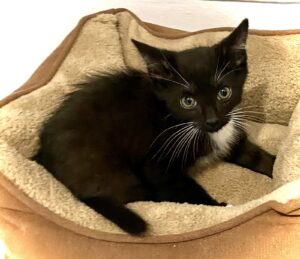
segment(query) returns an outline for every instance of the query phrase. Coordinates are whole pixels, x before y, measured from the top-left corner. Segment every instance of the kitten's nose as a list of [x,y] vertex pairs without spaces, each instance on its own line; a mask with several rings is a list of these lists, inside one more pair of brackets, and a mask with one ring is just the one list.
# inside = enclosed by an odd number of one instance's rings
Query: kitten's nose
[[219,129],[220,125],[220,123],[217,117],[210,117],[212,118],[207,118],[206,123],[205,121],[205,125],[208,131],[215,131]]

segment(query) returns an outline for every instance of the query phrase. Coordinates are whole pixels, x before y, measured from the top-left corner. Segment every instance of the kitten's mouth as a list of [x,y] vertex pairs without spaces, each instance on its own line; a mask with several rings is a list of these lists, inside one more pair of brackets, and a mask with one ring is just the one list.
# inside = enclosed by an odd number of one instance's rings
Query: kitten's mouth
[[220,122],[210,123],[206,123],[203,128],[207,133],[213,133],[217,132],[223,128],[229,121],[224,121],[226,122]]

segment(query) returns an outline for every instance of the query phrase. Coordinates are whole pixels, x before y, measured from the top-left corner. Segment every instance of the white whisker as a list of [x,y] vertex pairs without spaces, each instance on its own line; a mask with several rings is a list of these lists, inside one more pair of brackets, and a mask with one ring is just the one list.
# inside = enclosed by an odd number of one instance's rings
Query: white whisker
[[149,150],[150,150],[154,144],[159,138],[161,136],[168,131],[174,128],[179,127],[183,125],[193,124],[191,123],[193,122],[187,122],[185,123],[177,124],[170,127],[162,131],[154,140],[149,147],[148,151]]
[[185,163],[185,159],[184,159],[187,146],[190,138],[189,139],[190,135],[191,134],[187,134],[187,137],[184,139],[186,139],[182,145],[182,149],[181,147],[182,151],[181,166],[181,168],[183,168]]
[[261,114],[265,115],[265,112],[257,111],[252,111],[248,110],[250,111],[233,111],[228,113],[231,114]]
[[187,134],[181,138],[178,142],[174,150],[173,151],[170,161],[173,161],[174,158],[179,157],[181,150],[182,143],[185,141],[188,136]]
[[197,137],[196,144],[197,142],[196,149],[197,154],[199,151],[199,144],[201,133],[202,132],[198,129]]
[[194,139],[193,144],[193,158],[195,161],[196,157],[196,145],[197,137],[199,133],[199,129],[196,129],[196,131],[193,137],[193,141]]
[[234,108],[234,110],[241,110],[247,108],[263,108],[263,106],[251,105],[249,106],[245,106]]
[[233,117],[242,119],[246,120],[250,120],[259,122],[263,122],[264,120],[263,118],[255,117],[256,116],[244,115],[236,115]]
[[191,85],[190,84],[176,69],[171,65],[171,64],[168,60],[167,58],[163,53],[162,51],[161,54],[165,60],[174,72],[186,83],[186,87]]
[[231,118],[231,119],[235,125],[239,128],[243,130],[246,130],[246,128],[249,124],[250,123],[257,122],[259,121],[254,121],[251,117],[251,120],[247,119],[249,118],[243,118],[234,116],[232,117]]
[[236,127],[242,130],[243,131],[247,130],[246,129],[246,126],[243,124],[239,123],[235,121],[233,121],[233,122],[235,126]]
[[[189,132],[183,136],[180,140],[180,141],[177,142],[177,144],[176,148],[172,150],[172,154],[167,167],[166,171],[168,171],[169,167],[172,163],[174,159],[176,156],[177,150],[180,150],[179,147],[184,145],[188,139],[189,137]],[[180,153],[180,151],[179,151],[178,156]],[[191,130],[190,128],[189,131]]]
[[262,117],[266,114],[262,113],[264,114],[258,113],[231,113],[227,115],[232,116],[242,116],[240,117],[247,116],[251,116],[249,117],[253,116],[251,117],[264,118]]
[[[188,132],[193,128],[193,126],[189,126],[185,128],[184,131],[183,131],[179,134],[178,134],[171,140],[169,141],[173,141],[176,137],[177,138],[174,142],[172,146],[169,149],[166,154],[167,155],[171,152],[178,141],[179,139],[180,141],[181,136],[185,135]],[[165,150],[167,148],[166,146]],[[164,150],[163,151],[164,153]]]
[[220,81],[230,74],[235,71],[241,70],[242,69],[239,68],[231,70],[224,75],[218,80],[216,81]]
[[192,133],[190,144],[188,145],[192,148],[191,152],[192,151],[194,159],[195,159],[195,155],[194,146],[195,139],[198,131],[198,129],[194,128],[193,131],[193,135]]
[[187,86],[179,82],[169,79],[159,76],[155,75],[154,77],[154,75],[150,75],[150,77],[163,80],[171,82],[182,86],[186,88]]
[[153,157],[154,158],[162,151],[161,155],[158,160],[160,160],[165,151],[172,142],[177,136],[185,133],[191,127],[192,127],[191,125],[187,125],[185,126],[177,131],[176,131],[172,134],[165,140],[163,144],[155,154]]
[[230,63],[230,61],[228,61],[218,75],[217,80],[215,81],[219,81],[219,79],[222,74]]
[[216,69],[215,72],[214,77],[214,81],[217,82],[217,75],[219,64],[219,56],[218,56]]
[[228,113],[227,116],[236,120],[238,119],[239,120],[257,122],[264,122],[264,117],[266,114],[265,112],[259,111],[254,111],[249,109],[255,107],[260,107],[258,106],[245,106],[247,107],[243,107],[237,108]]
[[182,159],[182,169],[186,163],[187,158],[189,150],[190,145],[192,138],[194,135],[194,131],[192,131],[188,134],[188,138],[186,142],[185,143],[186,146],[185,146]]
[[243,125],[247,124],[247,120],[238,118],[236,117],[234,117],[230,119],[234,122],[240,123],[239,124]]

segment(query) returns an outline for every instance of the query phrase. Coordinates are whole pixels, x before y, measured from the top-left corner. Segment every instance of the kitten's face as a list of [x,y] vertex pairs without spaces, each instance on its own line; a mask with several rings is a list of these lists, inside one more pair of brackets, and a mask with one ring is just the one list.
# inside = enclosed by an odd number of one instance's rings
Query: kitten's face
[[247,59],[245,47],[248,29],[248,21],[244,20],[230,35],[219,43],[211,47],[200,47],[179,52],[175,52],[158,49],[135,41],[133,41],[143,56],[147,64],[148,68],[149,74],[153,80],[154,90],[160,99],[164,100],[174,117],[184,121],[191,121],[196,122],[201,129],[208,132],[213,132],[217,131],[221,128],[229,121],[230,117],[229,113],[241,100],[243,87],[247,74]]

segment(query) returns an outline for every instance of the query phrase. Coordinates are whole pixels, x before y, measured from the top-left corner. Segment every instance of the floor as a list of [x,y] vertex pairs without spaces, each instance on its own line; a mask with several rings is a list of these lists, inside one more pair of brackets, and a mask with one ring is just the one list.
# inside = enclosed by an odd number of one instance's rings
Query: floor
[[0,83],[0,99],[7,95],[22,84],[33,72],[38,66],[76,24],[81,17],[87,14],[111,8],[125,7],[131,10],[144,20],[150,22],[191,31],[212,27],[235,26],[245,17],[249,17],[251,28],[262,29],[287,29],[300,28],[300,1],[280,1],[286,3],[265,3],[228,1],[174,0],[133,0],[129,1],[115,0],[75,0],[71,1],[63,0],[42,1],[38,0],[11,0],[0,2],[0,31],[1,35],[0,46],[0,68],[1,72]]

